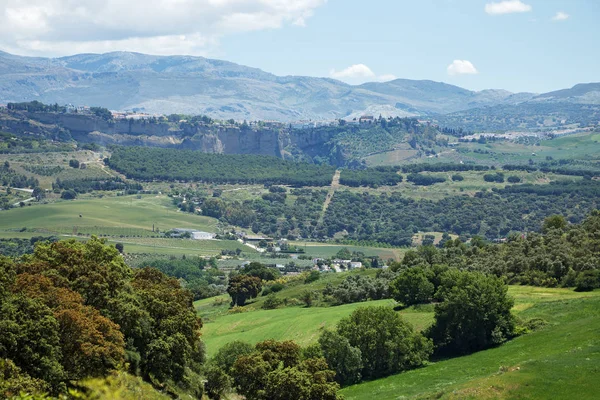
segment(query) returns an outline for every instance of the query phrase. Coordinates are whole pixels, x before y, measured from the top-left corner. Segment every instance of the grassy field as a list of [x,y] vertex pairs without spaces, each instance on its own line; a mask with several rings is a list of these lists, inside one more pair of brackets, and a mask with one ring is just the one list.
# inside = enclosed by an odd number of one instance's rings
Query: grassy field
[[417,154],[416,150],[410,148],[410,146],[406,145],[406,148],[393,150],[391,151],[380,153],[365,157],[364,159],[368,166],[385,166],[403,164],[411,161],[415,158]]
[[[548,322],[547,326],[537,331],[517,338],[499,347],[462,357],[433,362],[420,369],[345,388],[341,391],[347,400],[372,399],[435,399],[439,398],[460,399],[500,398],[535,399],[539,398],[594,399],[600,388],[600,382],[597,378],[600,367],[600,292],[578,293],[568,289],[541,288],[525,286],[511,286],[508,291],[515,299],[514,313],[522,319],[541,318]],[[274,310],[252,310],[237,314],[227,314],[230,297],[225,295],[196,302],[195,307],[204,319],[203,336],[209,357],[228,341],[241,340],[253,343],[270,338],[278,340],[294,340],[304,346],[314,342],[318,337],[322,329],[334,327],[339,320],[361,306],[383,305],[394,306],[395,301],[385,300],[331,307],[290,307]],[[433,323],[433,306],[425,305],[400,311],[405,319],[421,330]],[[286,296],[291,296],[293,288],[289,291]],[[302,285],[296,290],[307,287]]]
[[296,241],[291,241],[290,244],[306,249],[305,254],[311,255],[315,257],[327,258],[335,256],[341,249],[346,248],[351,251],[362,252],[367,256],[378,256],[383,260],[393,259],[397,260],[401,258],[406,249],[388,248],[380,248],[360,246],[344,245],[323,243]]
[[[218,349],[227,343],[236,340],[241,340],[253,343],[268,339],[283,340],[293,340],[303,346],[309,345],[317,340],[322,330],[334,328],[338,321],[352,313],[357,307],[382,305],[391,306],[395,305],[394,300],[381,300],[364,303],[356,303],[333,307],[290,307],[274,310],[259,310],[236,314],[219,316],[215,321],[205,323],[203,330],[203,339],[207,347],[208,356],[214,355]],[[420,312],[414,309],[409,309],[402,312],[403,316],[417,328],[422,328],[431,323],[432,312]],[[226,300],[223,307],[227,307],[229,298],[222,297]]]
[[[522,171],[504,171],[499,169],[494,171],[437,172],[424,172],[420,174],[446,178],[445,182],[439,183],[429,186],[417,186],[406,180],[393,187],[387,186],[382,186],[376,189],[361,187],[358,188],[342,187],[343,190],[347,190],[359,193],[367,192],[374,193],[382,193],[399,192],[404,196],[417,200],[423,199],[432,200],[439,200],[450,196],[473,195],[477,192],[484,190],[501,189],[511,184],[506,181],[509,176],[517,176],[521,179],[521,183],[542,184],[546,184],[552,181],[561,180],[578,180],[582,179],[581,177],[561,175],[557,174],[537,172],[530,173]],[[487,173],[503,172],[505,177],[505,183],[486,182],[483,177]],[[452,181],[452,175],[457,174],[463,176],[464,181]]]
[[600,371],[600,291],[582,294],[565,289],[552,289],[521,287],[511,287],[510,292],[516,299],[515,312],[522,318],[542,318],[549,322],[548,326],[536,332],[519,337],[499,347],[466,356],[432,363],[424,368],[353,386],[341,391],[348,400],[375,398],[380,399],[499,399],[595,399],[600,391],[600,381],[597,376]]
[[142,229],[151,232],[153,225],[162,231],[178,228],[191,228],[208,231],[214,231],[217,223],[216,219],[176,211],[168,197],[164,195],[143,195],[139,199],[135,196],[106,197],[94,199],[83,199],[38,205],[32,207],[16,208],[2,212],[2,217],[0,221],[0,229],[5,230],[25,227],[31,229],[46,229],[51,231],[55,228],[60,228],[77,226],[88,227],[105,227]]

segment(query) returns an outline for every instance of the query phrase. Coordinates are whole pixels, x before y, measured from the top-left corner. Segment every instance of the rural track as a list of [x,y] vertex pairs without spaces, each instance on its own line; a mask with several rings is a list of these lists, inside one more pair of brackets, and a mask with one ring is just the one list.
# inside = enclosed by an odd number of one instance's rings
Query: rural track
[[341,172],[338,168],[334,174],[330,187],[325,200],[321,214],[319,218],[317,226],[321,226],[323,222],[325,214],[331,202],[336,190],[340,187],[340,178]]

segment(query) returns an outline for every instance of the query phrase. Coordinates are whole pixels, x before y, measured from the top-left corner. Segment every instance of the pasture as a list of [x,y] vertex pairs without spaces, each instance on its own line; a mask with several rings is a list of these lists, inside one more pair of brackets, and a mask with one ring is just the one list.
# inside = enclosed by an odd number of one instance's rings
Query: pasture
[[[510,286],[508,291],[515,299],[514,313],[521,319],[540,318],[548,322],[546,326],[534,332],[518,337],[499,347],[460,357],[431,362],[423,368],[344,388],[341,393],[349,400],[375,398],[383,400],[445,398],[451,399],[510,398],[564,398],[593,399],[600,388],[600,381],[596,380],[600,360],[600,291],[580,293],[568,289]],[[241,340],[253,343],[271,338],[277,340],[294,340],[303,346],[314,343],[323,329],[333,329],[338,321],[359,307],[381,305],[394,307],[394,300],[384,300],[330,307],[289,307],[273,310],[254,309],[259,303],[249,305],[247,313],[227,314],[230,296],[225,295],[195,302],[195,307],[204,320],[203,335],[209,357],[213,356],[220,347],[233,340]],[[417,329],[423,330],[433,322],[433,305],[406,308],[399,313]],[[280,295],[292,296],[291,289],[284,289]],[[293,293],[314,284],[298,286]]]
[[345,388],[341,392],[347,400],[374,398],[385,400],[392,399],[491,399],[536,398],[595,399],[600,390],[600,382],[597,378],[600,362],[600,292],[576,293],[567,289],[553,289],[522,287],[510,287],[510,292],[516,299],[515,312],[522,319],[541,318],[547,321],[548,325],[535,332],[518,337],[499,347],[461,357],[433,362],[423,368]]
[[[98,227],[130,229],[137,229],[152,232],[153,225],[161,231],[166,231],[175,228],[190,228],[214,232],[218,220],[212,218],[179,212],[172,206],[170,198],[164,195],[144,195],[139,198],[135,196],[125,196],[84,199],[37,205],[32,207],[16,208],[4,211],[0,220],[0,230],[21,228],[46,230],[51,232],[63,230],[74,227]],[[132,235],[138,235],[137,231],[132,231]],[[115,233],[121,232],[116,229]]]

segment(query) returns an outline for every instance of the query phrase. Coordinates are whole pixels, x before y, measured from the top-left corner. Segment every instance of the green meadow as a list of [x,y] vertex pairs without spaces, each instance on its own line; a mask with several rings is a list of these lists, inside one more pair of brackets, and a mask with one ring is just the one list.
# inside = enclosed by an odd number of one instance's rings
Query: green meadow
[[[557,398],[568,399],[593,399],[600,390],[600,382],[597,378],[600,371],[600,291],[581,293],[568,289],[558,289],[521,286],[509,286],[509,292],[515,299],[514,313],[522,320],[540,318],[548,323],[543,328],[516,338],[501,346],[466,356],[431,362],[423,368],[345,388],[341,392],[347,400],[375,399],[490,399],[494,398],[519,399]],[[257,307],[261,303],[249,304],[247,312],[228,314],[229,297],[225,295],[196,302],[195,307],[204,320],[203,337],[210,357],[222,346],[232,340],[241,340],[253,343],[266,339],[293,340],[304,346],[314,343],[322,330],[334,328],[337,322],[359,307],[381,305],[395,307],[395,301],[384,300],[330,307],[289,307],[272,310],[262,310]],[[433,307],[429,305],[400,310],[401,315],[417,329],[423,330],[433,322]],[[298,289],[285,289],[277,295],[293,297],[309,285],[297,285]]]
[[347,400],[374,398],[385,400],[391,399],[595,399],[600,391],[600,382],[598,378],[600,370],[600,291],[583,294],[566,289],[552,289],[521,287],[511,287],[510,292],[516,299],[515,312],[522,319],[541,318],[549,323],[544,328],[514,339],[501,346],[462,357],[433,362],[423,368],[346,388],[341,392]]
[[36,205],[31,207],[15,208],[3,211],[0,221],[0,230],[27,228],[32,229],[59,230],[76,226],[106,228],[140,229],[151,232],[153,225],[160,230],[164,231],[176,228],[191,228],[208,231],[214,231],[217,223],[216,219],[202,216],[179,212],[172,206],[170,198],[164,195],[144,195],[140,196],[124,196],[83,199]]

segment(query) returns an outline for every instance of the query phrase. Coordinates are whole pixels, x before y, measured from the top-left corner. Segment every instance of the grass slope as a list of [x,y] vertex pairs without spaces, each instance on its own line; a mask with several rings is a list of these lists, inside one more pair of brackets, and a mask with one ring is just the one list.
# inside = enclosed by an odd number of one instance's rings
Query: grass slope
[[[218,317],[214,322],[205,323],[203,330],[203,339],[206,344],[208,356],[212,356],[226,343],[237,340],[242,340],[253,344],[266,339],[285,340],[295,340],[299,345],[305,346],[315,342],[323,329],[333,329],[339,320],[349,315],[358,307],[379,305],[394,306],[395,302],[391,300],[380,300],[364,303],[357,303],[333,307],[315,307],[311,308],[297,307],[290,307],[274,310],[258,310]],[[431,323],[431,312],[420,312],[416,309],[403,312],[404,317],[416,327],[424,327]]]
[[1,212],[0,229],[20,228],[24,227],[53,230],[76,226],[84,226],[113,227],[152,230],[153,224],[162,231],[178,228],[194,228],[199,230],[214,231],[217,221],[212,218],[175,211],[167,196],[144,195],[139,199],[135,196],[107,197],[92,199],[83,199],[38,205],[32,207],[16,208]]
[[523,287],[510,287],[516,301],[515,311],[523,318],[542,318],[549,322],[548,326],[538,331],[515,339],[499,347],[462,357],[436,362],[420,369],[378,380],[364,383],[341,390],[347,400],[375,398],[380,399],[427,399],[431,398],[466,399],[498,398],[523,399],[552,398],[557,399],[595,399],[600,391],[598,376],[600,369],[600,291],[589,294],[579,294],[563,289],[534,289]]

